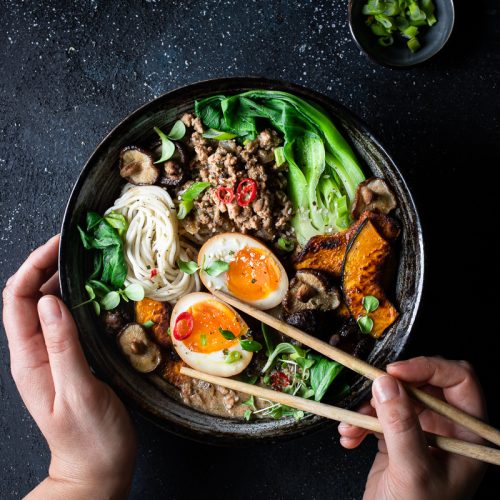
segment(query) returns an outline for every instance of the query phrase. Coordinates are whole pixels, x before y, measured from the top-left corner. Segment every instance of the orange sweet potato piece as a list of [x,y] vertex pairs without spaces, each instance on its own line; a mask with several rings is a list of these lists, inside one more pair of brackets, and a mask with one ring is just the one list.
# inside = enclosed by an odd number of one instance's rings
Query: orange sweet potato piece
[[349,229],[334,234],[320,235],[311,238],[295,261],[295,269],[316,269],[331,273],[336,277],[340,277],[345,254],[348,244],[366,219],[372,221],[384,238],[390,241],[395,240],[399,235],[400,231],[399,224],[392,218],[382,214],[366,211],[361,216]]
[[[373,320],[373,328],[370,334],[378,339],[384,332],[398,317],[398,312],[386,296],[380,284],[386,262],[391,252],[390,244],[381,236],[371,221],[367,219],[362,223],[349,244],[344,259],[342,274],[342,285],[345,301],[354,319],[357,320],[360,316],[367,315]],[[363,298],[370,295],[376,297],[379,301],[379,306],[375,311],[368,313],[364,308],[362,302]]]
[[135,307],[136,323],[143,324],[151,320],[154,324],[150,330],[155,341],[162,346],[169,347],[171,344],[171,339],[168,333],[171,311],[171,307],[168,303],[156,301],[145,297],[144,299],[135,303]]

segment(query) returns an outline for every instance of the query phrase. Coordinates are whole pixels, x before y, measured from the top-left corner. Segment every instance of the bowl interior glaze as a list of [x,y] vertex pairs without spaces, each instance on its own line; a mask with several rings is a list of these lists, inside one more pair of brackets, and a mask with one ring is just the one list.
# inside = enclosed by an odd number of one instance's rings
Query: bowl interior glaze
[[[117,160],[122,147],[132,144],[146,144],[154,137],[153,126],[163,127],[171,123],[182,113],[192,110],[195,99],[221,93],[236,93],[252,89],[272,89],[288,91],[323,107],[351,144],[361,163],[366,175],[383,176],[393,188],[399,201],[399,207],[396,214],[403,228],[395,294],[396,302],[401,314],[397,321],[376,345],[367,361],[381,367],[397,358],[406,344],[418,310],[423,284],[423,243],[420,222],[410,193],[403,178],[387,152],[361,122],[343,106],[315,92],[293,84],[259,78],[227,78],[196,83],[170,92],[148,103],[123,120],[99,145],[81,172],[69,200],[63,220],[59,260],[61,289],[64,301],[70,306],[86,301],[84,282],[89,273],[90,264],[79,239],[76,226],[83,223],[87,210],[105,211],[118,196],[123,183],[118,173]],[[164,429],[189,438],[219,444],[231,444],[285,438],[304,434],[327,424],[325,419],[316,416],[296,422],[292,418],[251,422],[237,421],[205,414],[184,405],[177,396],[177,390],[155,375],[145,376],[135,372],[117,350],[113,340],[106,336],[91,306],[86,306],[73,310],[86,354],[95,372],[115,389],[126,402]],[[367,395],[370,385],[363,377],[352,374],[352,392],[340,402],[341,406],[354,407]]]

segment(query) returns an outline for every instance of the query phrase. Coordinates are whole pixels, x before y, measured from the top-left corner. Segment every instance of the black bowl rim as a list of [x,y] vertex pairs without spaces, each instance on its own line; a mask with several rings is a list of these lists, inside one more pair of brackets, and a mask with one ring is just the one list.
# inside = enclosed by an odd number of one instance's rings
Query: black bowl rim
[[[129,114],[114,127],[98,144],[79,174],[70,195],[63,217],[59,250],[59,282],[63,301],[68,302],[69,290],[66,284],[68,277],[65,268],[62,264],[64,260],[64,251],[69,235],[69,220],[82,186],[90,172],[94,159],[100,154],[100,150],[123,128],[154,105],[157,101],[170,98],[190,88],[212,84],[232,86],[251,86],[252,81],[308,96],[338,109],[347,115],[356,128],[369,138],[388,159],[403,186],[415,218],[419,255],[417,263],[420,274],[415,287],[416,297],[406,331],[400,346],[393,352],[396,358],[401,356],[408,344],[408,338],[412,330],[418,314],[423,290],[425,263],[424,243],[421,222],[413,197],[404,178],[392,158],[363,120],[339,102],[315,90],[291,82],[252,75],[206,79],[177,87],[147,102]],[[182,427],[153,414],[141,405],[120,388],[112,387],[126,403],[128,408],[138,410],[141,416],[161,428],[181,437],[207,444],[227,446],[227,442],[216,434],[212,436],[199,436],[187,427]],[[332,421],[320,417],[317,421],[306,428],[292,428],[276,436],[260,437],[250,433],[239,435],[229,444],[230,446],[254,444],[266,442],[280,442],[309,434],[333,425]],[[98,367],[93,365],[94,356],[82,341],[83,349],[95,373],[99,375]],[[365,399],[370,389],[366,388],[357,395],[359,400]],[[256,423],[250,423],[245,425],[252,426]]]
[[368,59],[382,66],[393,69],[404,69],[420,65],[434,57],[436,55],[446,46],[453,31],[456,17],[455,12],[454,0],[444,0],[449,2],[451,6],[451,16],[448,22],[448,32],[446,37],[440,46],[439,46],[425,58],[417,61],[405,64],[391,63],[385,62],[381,60],[374,54],[364,46],[362,45],[357,36],[353,24],[353,18],[352,11],[353,3],[358,0],[349,0],[348,7],[348,24],[351,35],[357,46]]

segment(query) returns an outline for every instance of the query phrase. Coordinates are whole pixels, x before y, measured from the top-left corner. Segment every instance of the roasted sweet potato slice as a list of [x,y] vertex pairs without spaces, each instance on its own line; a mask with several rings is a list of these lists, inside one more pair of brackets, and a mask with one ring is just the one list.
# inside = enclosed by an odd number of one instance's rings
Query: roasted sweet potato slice
[[159,344],[165,347],[171,346],[171,339],[168,333],[171,311],[171,307],[168,303],[156,301],[145,297],[144,299],[135,303],[135,307],[136,323],[143,324],[151,320],[154,324],[150,330],[155,341]]
[[385,239],[389,241],[394,241],[399,236],[400,230],[398,222],[394,219],[385,215],[372,212],[366,211],[361,216],[350,228],[344,231],[333,234],[316,236],[311,238],[295,261],[295,269],[316,269],[331,273],[336,277],[340,277],[344,258],[347,247],[351,240],[365,220],[370,220]]
[[[373,328],[370,334],[378,339],[384,332],[398,317],[398,312],[386,296],[380,284],[386,261],[390,255],[391,251],[390,243],[381,236],[370,219],[366,219],[360,226],[357,232],[353,237],[347,249],[343,263],[342,276],[342,287],[346,303],[355,321],[361,316],[368,315],[373,321]],[[379,301],[379,306],[375,311],[367,313],[362,303],[364,296],[375,296]]]

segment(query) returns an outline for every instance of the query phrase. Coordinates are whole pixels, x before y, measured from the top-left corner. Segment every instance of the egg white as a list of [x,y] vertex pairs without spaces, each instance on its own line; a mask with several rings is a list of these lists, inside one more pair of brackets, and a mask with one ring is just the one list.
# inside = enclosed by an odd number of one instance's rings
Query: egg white
[[227,286],[227,273],[225,272],[217,276],[211,276],[202,270],[214,261],[219,260],[229,262],[235,259],[234,255],[240,250],[246,247],[256,248],[264,251],[275,263],[279,271],[279,283],[277,289],[273,291],[265,298],[254,300],[246,299],[240,296],[236,298],[257,308],[263,310],[267,310],[277,306],[281,303],[288,289],[289,284],[286,272],[278,258],[274,255],[270,249],[256,239],[249,236],[238,233],[222,233],[207,240],[200,250],[198,256],[198,264],[200,268],[199,274],[202,281],[206,288],[212,291],[219,290],[230,295],[233,295]]
[[[230,351],[237,351],[241,353],[241,359],[232,363],[225,363],[226,356],[222,350],[209,353],[205,353],[195,352],[188,349],[182,340],[176,340],[172,332],[171,338],[173,346],[178,354],[184,362],[192,368],[210,374],[225,377],[232,377],[242,372],[249,364],[253,357],[253,353],[242,349],[239,342],[227,350]],[[170,327],[173,333],[178,315],[187,310],[195,304],[209,300],[223,303],[211,294],[200,292],[195,292],[187,295],[181,298],[176,304],[172,312]],[[242,325],[246,324],[239,314],[232,308],[228,304],[223,304],[229,309],[239,318]]]

